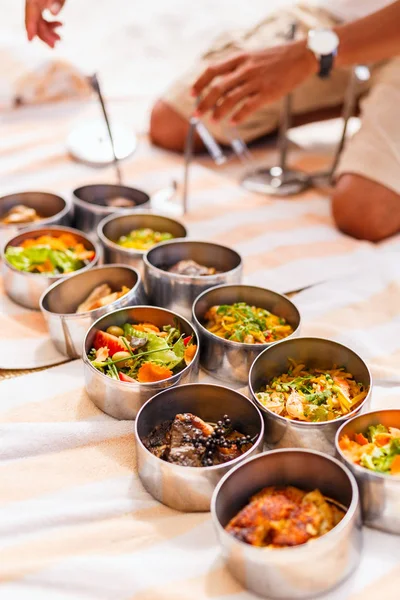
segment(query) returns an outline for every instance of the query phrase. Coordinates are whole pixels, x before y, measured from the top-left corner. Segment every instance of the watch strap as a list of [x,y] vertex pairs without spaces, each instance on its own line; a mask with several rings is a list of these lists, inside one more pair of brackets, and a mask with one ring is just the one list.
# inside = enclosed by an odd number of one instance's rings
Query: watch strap
[[318,74],[320,78],[328,78],[333,67],[334,57],[334,53],[331,53],[326,55],[322,55],[319,57],[320,63],[320,69]]

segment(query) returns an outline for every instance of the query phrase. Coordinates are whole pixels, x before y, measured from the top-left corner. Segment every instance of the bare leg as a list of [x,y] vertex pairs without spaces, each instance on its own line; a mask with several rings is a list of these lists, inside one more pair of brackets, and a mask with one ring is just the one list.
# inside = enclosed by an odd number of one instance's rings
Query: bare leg
[[[153,144],[162,148],[178,152],[182,152],[184,148],[188,127],[188,121],[163,100],[158,100],[152,110],[150,124],[150,138]],[[336,107],[318,110],[293,116],[292,119],[292,126],[298,126],[312,122],[325,120],[341,116],[341,105]],[[196,135],[195,144],[195,151],[198,152],[204,150],[201,140]],[[276,133],[271,131],[270,134]]]
[[377,242],[391,236],[400,231],[400,196],[396,193],[383,185],[360,175],[345,173],[339,178],[332,197],[332,211],[337,227],[346,234],[356,238],[373,242]]

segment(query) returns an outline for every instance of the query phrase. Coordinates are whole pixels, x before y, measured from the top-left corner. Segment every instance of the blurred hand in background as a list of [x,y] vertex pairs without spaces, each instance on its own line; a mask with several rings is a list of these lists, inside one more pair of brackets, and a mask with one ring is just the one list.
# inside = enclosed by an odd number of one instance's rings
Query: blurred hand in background
[[33,40],[36,36],[49,46],[53,48],[61,38],[55,30],[63,24],[59,21],[48,20],[46,13],[47,10],[53,16],[58,15],[66,0],[25,0],[25,24],[27,35],[29,41]]

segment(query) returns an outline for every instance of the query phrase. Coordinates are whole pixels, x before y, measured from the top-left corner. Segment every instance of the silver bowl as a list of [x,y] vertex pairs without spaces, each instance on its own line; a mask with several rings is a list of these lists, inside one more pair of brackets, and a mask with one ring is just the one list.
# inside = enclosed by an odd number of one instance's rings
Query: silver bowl
[[0,223],[0,243],[1,245],[24,229],[36,227],[45,227],[49,225],[69,225],[72,219],[73,206],[71,202],[55,194],[44,192],[30,192],[28,191],[7,195],[0,198],[0,219],[12,208],[17,205],[23,205],[35,209],[44,218],[39,221],[31,223],[7,225]]
[[[194,300],[204,291],[212,287],[222,284],[239,284],[242,277],[242,259],[236,251],[225,246],[208,242],[185,240],[178,239],[164,242],[150,249],[144,257],[144,283],[149,300],[151,304],[156,304],[177,312],[190,319]],[[200,264],[216,268],[220,273],[207,276],[189,276],[168,272],[168,269],[180,261],[189,259],[193,260]]]
[[[40,300],[40,308],[47,323],[51,338],[58,351],[71,359],[81,357],[83,350],[83,342],[88,329],[97,319],[113,310],[144,303],[146,299],[142,286],[141,278],[138,272],[131,267],[123,265],[107,265],[93,268],[88,273],[79,273],[61,281],[56,282],[45,291]],[[75,312],[80,303],[84,301],[97,285],[109,284],[113,291],[119,291],[124,284],[131,290],[117,300],[103,307],[80,313]]]
[[[263,422],[261,414],[252,402],[239,392],[221,386],[206,384],[190,384],[166,390],[152,398],[140,409],[135,422],[135,434],[138,474],[146,490],[155,498],[164,504],[174,509],[187,512],[198,511],[209,511],[212,493],[217,483],[226,472],[247,458],[261,452],[263,441]],[[207,467],[187,467],[169,463],[154,456],[144,445],[142,440],[162,421],[172,420],[178,413],[189,412],[209,422],[218,422],[224,414],[228,414],[234,427],[244,434],[258,437],[253,446],[240,457],[224,464]]]
[[365,432],[369,426],[381,424],[387,427],[393,427],[400,428],[400,410],[394,409],[390,410],[378,410],[357,416],[343,424],[337,432],[335,439],[337,455],[354,475],[359,486],[363,518],[365,525],[377,529],[391,533],[400,534],[400,477],[376,473],[351,462],[345,457],[339,446],[339,440],[344,435],[352,436],[356,433]]
[[[131,211],[136,207],[140,209],[146,209],[150,207],[150,196],[144,191],[123,185],[105,184],[93,184],[80,187],[74,190],[72,198],[74,206],[74,226],[83,231],[89,233],[95,233],[97,226],[102,219],[109,215]],[[132,206],[126,208],[107,205],[107,201],[117,197],[122,197],[126,198],[132,202]]]
[[[358,488],[353,475],[337,460],[318,452],[291,449],[271,451],[252,458],[230,471],[219,483],[215,490],[211,504],[212,517],[224,559],[231,574],[247,589],[260,596],[272,599],[307,599],[326,592],[341,583],[352,573],[359,563],[362,546],[362,535]],[[226,525],[248,502],[253,495],[266,486],[292,485],[307,491],[319,489],[324,496],[347,509],[346,515],[334,529],[319,538],[299,546],[282,548],[254,547],[238,540],[225,530]]]
[[[1,269],[3,277],[5,293],[15,302],[29,309],[39,309],[41,296],[49,286],[59,280],[63,280],[68,278],[75,273],[85,273],[97,265],[101,256],[101,250],[98,244],[90,240],[85,234],[72,228],[56,226],[48,226],[39,228],[33,227],[26,229],[21,233],[7,241],[2,248],[1,255]],[[86,249],[95,251],[95,258],[87,265],[78,271],[68,274],[53,276],[35,273],[30,273],[19,271],[10,264],[5,257],[5,252],[9,246],[17,246],[26,239],[39,237],[42,235],[58,235],[56,234],[71,233],[84,245]]]
[[[295,339],[281,341],[259,355],[250,369],[249,378],[249,389],[254,400],[264,416],[265,422],[265,441],[270,448],[285,448],[290,447],[314,449],[334,456],[335,452],[334,442],[336,432],[343,422],[367,408],[371,399],[372,378],[368,368],[364,361],[353,351],[345,346],[334,341],[320,338],[302,337]],[[289,366],[288,358],[312,368],[330,369],[335,365],[344,365],[348,371],[353,374],[355,380],[370,388],[366,397],[360,405],[347,415],[331,421],[323,422],[311,422],[295,421],[278,415],[267,408],[257,399],[256,394],[271,379],[286,372]]]
[[103,247],[104,251],[105,262],[110,263],[118,262],[124,264],[128,264],[136,268],[140,271],[143,271],[143,258],[146,252],[122,247],[115,242],[121,235],[126,235],[134,229],[145,228],[150,228],[157,231],[170,233],[177,238],[184,238],[187,234],[186,228],[179,222],[167,217],[150,213],[131,212],[123,215],[112,215],[102,220],[98,225],[97,234]]
[[191,363],[180,372],[163,381],[151,383],[127,383],[115,380],[105,375],[92,366],[87,356],[92,346],[94,336],[98,330],[105,330],[112,325],[120,326],[127,322],[135,323],[142,322],[149,322],[161,328],[165,325],[178,326],[182,333],[193,336],[196,341],[198,336],[192,325],[184,318],[168,310],[149,306],[137,306],[117,310],[107,314],[96,321],[87,332],[84,342],[84,350],[83,355],[85,384],[87,393],[97,407],[114,418],[121,419],[135,419],[140,408],[147,400],[162,390],[184,383],[191,383],[197,380],[198,370],[199,346]]
[[193,321],[199,333],[201,348],[200,362],[203,369],[212,376],[230,385],[242,386],[248,383],[248,376],[251,365],[257,356],[266,348],[276,343],[258,344],[241,343],[223,339],[208,331],[203,325],[205,313],[211,306],[223,304],[231,304],[243,301],[251,305],[267,309],[271,312],[286,319],[295,331],[288,337],[291,338],[298,335],[300,327],[300,315],[295,305],[286,297],[278,293],[262,288],[245,285],[223,285],[205,291],[196,299],[193,305]]

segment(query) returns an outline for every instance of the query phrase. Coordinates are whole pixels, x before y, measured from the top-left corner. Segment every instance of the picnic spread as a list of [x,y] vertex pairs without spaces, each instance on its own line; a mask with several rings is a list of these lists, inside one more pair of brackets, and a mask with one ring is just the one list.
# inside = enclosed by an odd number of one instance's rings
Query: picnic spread
[[[108,233],[120,265],[112,286],[97,297],[89,295],[101,283],[102,263],[114,264],[93,231],[75,231],[73,222],[16,235],[2,259],[12,261],[0,284],[0,514],[0,597],[59,600],[100,599],[171,600],[251,600],[258,589],[266,598],[291,590],[303,598],[320,591],[323,600],[397,598],[400,583],[399,520],[384,511],[400,514],[400,489],[377,510],[362,528],[358,486],[365,468],[347,463],[330,432],[374,410],[386,420],[384,412],[400,408],[399,332],[400,276],[398,237],[377,245],[349,238],[334,228],[327,199],[314,189],[289,199],[274,199],[245,191],[224,175],[197,163],[191,166],[188,213],[176,219],[187,233],[165,237],[166,228],[144,222]],[[84,185],[114,182],[113,166],[97,170],[73,161],[65,150],[65,139],[76,119],[94,114],[93,104],[83,109],[72,103],[23,108],[12,113],[3,125],[1,170],[2,196],[21,190],[41,190],[72,200],[72,191]],[[341,521],[329,532],[296,548],[266,536],[254,549],[239,531],[227,538],[252,494],[268,486],[301,483],[270,480],[260,465],[265,482],[252,491],[250,469],[264,460],[273,463],[274,452],[289,464],[282,469],[305,483],[290,464],[309,464],[310,486],[341,505]],[[122,164],[125,184],[150,194],[149,206],[126,211],[155,215],[150,196],[183,175],[181,157],[154,149],[142,138],[134,155]],[[164,427],[162,451],[157,428],[161,424],[162,397],[177,407],[163,417],[169,428],[186,427],[177,448],[164,447],[170,431]],[[387,494],[383,485],[400,484],[389,468],[375,475],[375,494]],[[192,259],[198,271],[190,293],[177,261]],[[230,479],[242,477],[238,486],[247,497],[233,514]],[[34,281],[57,273],[51,289],[37,295]],[[29,279],[28,298],[35,297],[36,307],[23,305],[21,290]],[[262,382],[256,372],[266,373],[271,363],[283,366]],[[207,261],[205,252],[189,245],[192,240],[212,245]],[[253,551],[268,552],[262,575]],[[31,260],[35,242],[46,254]],[[290,563],[297,550],[305,550],[297,565]],[[251,416],[234,416],[236,403]],[[287,432],[271,438],[272,426]],[[286,568],[279,563],[279,552],[288,557]],[[325,468],[337,485],[332,487],[323,472]],[[222,258],[221,246],[235,253]],[[78,314],[77,306],[88,301],[92,302]],[[139,282],[144,280],[148,288],[139,292]],[[124,102],[113,108],[124,114]],[[167,249],[160,259],[155,249]],[[271,584],[272,596],[262,592]],[[152,288],[154,302],[146,302]],[[170,257],[167,251],[180,245]]]

